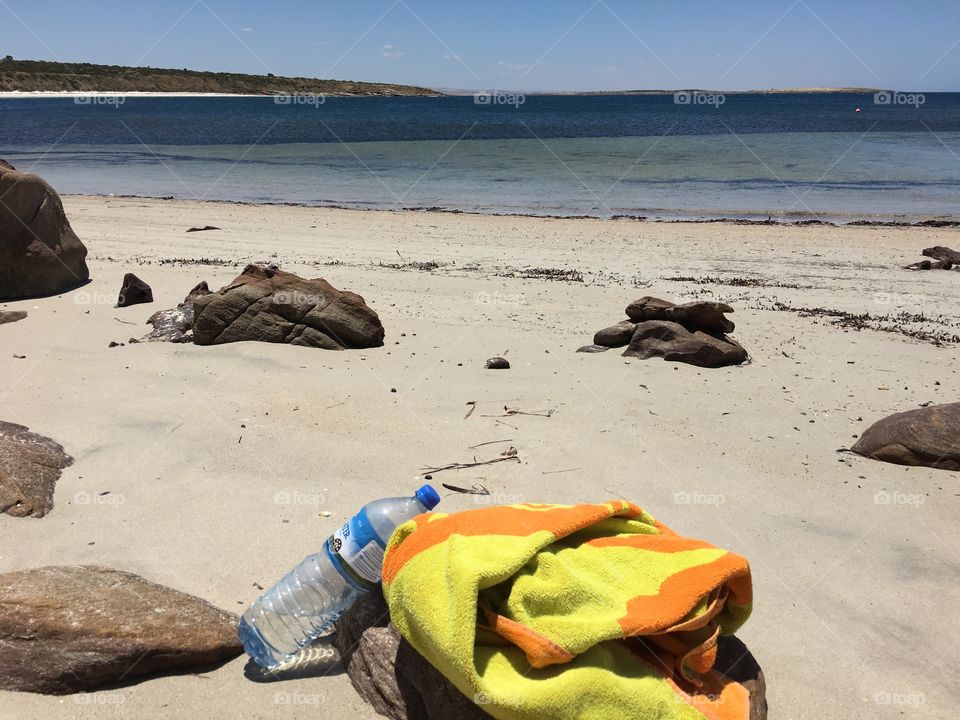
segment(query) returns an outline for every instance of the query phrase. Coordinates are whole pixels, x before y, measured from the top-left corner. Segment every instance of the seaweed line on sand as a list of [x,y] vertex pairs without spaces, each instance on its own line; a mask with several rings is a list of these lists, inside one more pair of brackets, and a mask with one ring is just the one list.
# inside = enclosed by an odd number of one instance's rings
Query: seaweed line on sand
[[[836,309],[797,307],[778,301],[768,304],[758,301],[752,308],[763,310],[797,313],[801,317],[826,318],[829,323],[837,327],[859,331],[864,329],[899,334],[938,346],[953,344],[960,344],[960,333],[950,331],[954,329],[960,330],[960,324],[950,321],[943,316],[929,317],[923,314],[904,312],[876,315],[868,313],[853,313]],[[939,325],[942,329],[928,329],[916,326],[926,324]]]

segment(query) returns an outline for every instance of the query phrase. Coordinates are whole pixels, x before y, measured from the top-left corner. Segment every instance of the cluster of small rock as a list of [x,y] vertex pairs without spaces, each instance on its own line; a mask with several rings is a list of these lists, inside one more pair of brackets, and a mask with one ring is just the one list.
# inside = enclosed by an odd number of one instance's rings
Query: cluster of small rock
[[577,352],[602,352],[614,348],[627,347],[622,356],[644,359],[656,357],[703,367],[716,367],[741,364],[749,358],[747,351],[726,333],[733,332],[735,325],[724,315],[734,311],[728,304],[708,301],[696,301],[678,305],[662,299],[647,296],[633,302],[626,308],[627,319],[613,326],[599,330],[594,337],[594,344],[579,348]]

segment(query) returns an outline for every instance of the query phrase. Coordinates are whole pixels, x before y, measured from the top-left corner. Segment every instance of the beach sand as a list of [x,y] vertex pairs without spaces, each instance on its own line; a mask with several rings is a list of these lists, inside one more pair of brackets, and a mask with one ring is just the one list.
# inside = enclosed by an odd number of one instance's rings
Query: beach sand
[[[907,311],[945,320],[912,327],[960,335],[960,273],[903,271],[928,245],[960,246],[957,229],[759,226],[495,217],[65,196],[67,215],[90,251],[91,284],[57,297],[0,304],[0,309],[28,310],[28,319],[0,327],[0,417],[54,438],[76,459],[57,484],[54,510],[41,520],[0,517],[0,572],[52,564],[100,564],[132,572],[239,612],[305,555],[317,550],[338,522],[370,499],[412,493],[424,466],[491,458],[512,444],[523,461],[437,474],[433,483],[485,484],[492,497],[446,496],[439,509],[452,512],[483,502],[591,502],[620,497],[635,501],[669,526],[747,556],[754,571],[755,613],[739,634],[765,670],[772,719],[950,717],[957,703],[958,631],[952,616],[960,577],[957,473],[893,466],[838,452],[874,421],[890,413],[960,398],[957,344],[939,346],[901,334],[835,327],[825,318],[767,309],[775,302],[880,315]],[[176,304],[201,279],[216,289],[259,260],[357,292],[378,312],[388,332],[384,348],[339,353],[256,342],[218,346],[143,344],[108,349],[108,343],[145,335],[148,315]],[[331,717],[376,718],[342,674],[263,685],[245,679],[243,657],[208,672],[153,679],[93,695],[56,697],[0,692],[3,717]],[[574,353],[598,329],[622,320],[627,303],[642,296],[721,299],[735,306],[736,337],[753,355],[749,366],[709,370],[668,362]],[[134,272],[154,287],[154,304],[114,309],[123,273]],[[584,283],[521,277],[524,268],[578,269]],[[672,277],[753,278],[755,286],[672,281]],[[502,416],[505,408],[556,412],[550,417]],[[505,355],[513,369],[485,371],[485,359]],[[389,268],[387,264],[440,262],[433,271]],[[186,228],[210,224],[222,230],[187,234]]]

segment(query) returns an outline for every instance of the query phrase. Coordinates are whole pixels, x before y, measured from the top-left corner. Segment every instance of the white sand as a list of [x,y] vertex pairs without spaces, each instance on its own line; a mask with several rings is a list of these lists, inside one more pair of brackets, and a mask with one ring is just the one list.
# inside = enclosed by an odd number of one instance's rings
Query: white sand
[[[435,482],[484,483],[499,501],[585,502],[621,496],[639,503],[669,526],[744,554],[754,569],[756,611],[740,634],[765,669],[772,719],[952,717],[956,705],[958,544],[958,473],[889,465],[835,453],[877,418],[926,403],[958,400],[957,345],[938,347],[893,333],[847,331],[792,313],[752,309],[762,298],[876,314],[902,309],[960,318],[960,273],[903,271],[930,244],[960,246],[957,230],[759,227],[486,217],[69,197],[65,209],[90,251],[91,284],[59,297],[0,305],[29,311],[27,320],[0,327],[0,416],[57,439],[77,460],[58,481],[54,510],[42,520],[0,517],[0,571],[51,564],[95,563],[128,570],[238,612],[303,556],[318,549],[337,521],[370,499],[413,491],[423,465],[494,457],[502,446],[467,447],[508,438],[524,462],[439,474]],[[107,349],[108,342],[142,336],[150,313],[176,304],[200,279],[221,287],[249,261],[261,260],[359,292],[380,315],[388,332],[385,348],[341,353],[256,343],[210,347],[146,344]],[[161,678],[77,699],[0,692],[0,715],[8,717],[375,717],[342,675],[272,684],[250,683],[241,657],[210,673]],[[718,370],[573,352],[597,329],[621,320],[626,303],[645,294],[668,297],[709,290],[735,305],[736,334],[755,359],[752,365]],[[111,307],[127,270],[152,284],[156,301],[150,306]],[[705,275],[746,276],[810,289],[697,285],[662,278]],[[500,276],[524,267],[577,268],[587,275],[583,284]],[[557,409],[553,417],[488,418],[506,406],[528,410]],[[377,264],[399,262],[450,262],[434,272],[394,270]],[[158,264],[169,258],[221,258],[232,266]],[[483,361],[499,353],[512,360],[510,371],[485,371]],[[470,497],[452,495],[439,506],[447,512],[473,506]],[[224,230],[185,235],[185,228],[208,223]],[[277,493],[302,496],[300,504],[277,504]],[[108,489],[113,502],[82,503]],[[874,501],[883,493],[899,493],[891,505]],[[468,401],[479,402],[473,417],[464,421]]]

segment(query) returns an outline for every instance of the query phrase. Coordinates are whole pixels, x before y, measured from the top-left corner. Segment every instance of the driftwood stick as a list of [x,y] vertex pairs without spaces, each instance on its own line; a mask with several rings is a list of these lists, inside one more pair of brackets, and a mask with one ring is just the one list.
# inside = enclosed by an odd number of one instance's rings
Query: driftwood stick
[[482,417],[495,418],[506,417],[518,415],[536,416],[543,417],[551,417],[556,411],[555,409],[551,409],[543,411],[523,411],[518,409],[514,409],[504,406],[504,413],[501,415],[482,415]]
[[467,450],[468,449],[474,449],[488,445],[508,442],[512,442],[512,439],[506,439],[504,440],[489,441],[472,446],[468,446]]
[[477,461],[466,463],[452,463],[438,467],[423,467],[424,471],[431,474],[447,470],[458,469],[466,469],[508,461],[513,461],[520,462],[520,458],[514,455],[504,457],[500,457],[484,461]]

